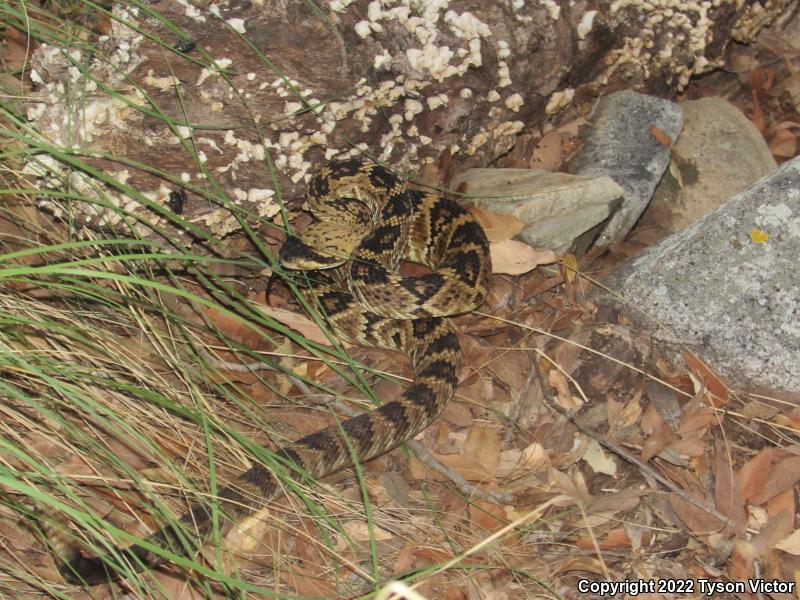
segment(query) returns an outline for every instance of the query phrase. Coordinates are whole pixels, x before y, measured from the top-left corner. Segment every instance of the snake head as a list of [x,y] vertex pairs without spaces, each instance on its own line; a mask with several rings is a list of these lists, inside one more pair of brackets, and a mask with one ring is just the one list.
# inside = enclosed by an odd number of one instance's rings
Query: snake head
[[289,237],[280,250],[279,257],[282,266],[289,269],[306,270],[328,269],[342,265],[349,259],[364,236],[363,228],[356,224],[319,221],[311,224],[300,233],[300,237]]

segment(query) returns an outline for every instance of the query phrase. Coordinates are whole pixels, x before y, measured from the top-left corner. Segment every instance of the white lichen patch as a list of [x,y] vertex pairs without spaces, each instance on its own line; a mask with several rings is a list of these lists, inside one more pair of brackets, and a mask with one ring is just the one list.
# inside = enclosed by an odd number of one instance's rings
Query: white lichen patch
[[231,65],[233,61],[228,58],[222,58],[215,60],[213,64],[214,68],[202,68],[196,84],[199,88],[209,77],[220,74],[220,71],[222,71]]
[[180,81],[177,77],[169,75],[170,76],[156,77],[153,69],[149,69],[146,76],[142,79],[142,83],[145,85],[157,88],[161,91],[165,91],[171,88],[180,86]]
[[202,23],[206,22],[206,17],[201,9],[195,6],[188,0],[177,0],[177,3],[184,7],[186,16],[198,22]]
[[232,29],[238,33],[242,34],[246,33],[246,29],[245,25],[246,23],[245,19],[239,18],[231,18],[226,20],[226,22]]
[[228,209],[221,207],[189,219],[189,221],[196,224],[201,223],[209,230],[214,232],[216,236],[224,237],[232,233],[241,229],[241,225],[239,221]]
[[467,155],[474,155],[482,146],[488,142],[490,138],[490,134],[486,130],[482,130],[475,134],[470,141],[465,151]]
[[507,58],[511,55],[511,51],[508,42],[504,40],[499,40],[497,43],[497,54],[498,58],[503,59]]
[[355,31],[361,38],[365,38],[369,36],[373,32],[369,21],[360,21],[354,27]]
[[566,89],[553,93],[549,99],[545,108],[546,115],[552,115],[558,112],[563,108],[571,103],[574,97],[575,91],[573,88],[566,88]]
[[329,6],[332,11],[341,13],[345,11],[347,7],[356,0],[330,0]]
[[[712,41],[714,34],[709,13],[724,4],[732,4],[738,9],[741,4],[738,0],[614,0],[610,7],[610,14],[615,15],[624,10],[634,11],[635,19],[642,22],[640,35],[635,39],[626,39],[624,46],[612,52],[608,58],[609,66],[598,82],[603,85],[622,65],[632,65],[641,70],[645,78],[649,77],[652,67],[658,66],[678,76],[677,87],[683,89],[693,75],[702,73],[720,65],[716,62],[711,63],[705,55],[707,45]],[[652,51],[656,46],[656,39],[662,45],[657,52]]]
[[450,27],[456,37],[467,40],[474,39],[480,37],[487,37],[491,35],[491,31],[488,25],[481,21],[470,12],[464,12],[459,14],[452,10],[448,10],[444,16],[444,20]]
[[428,107],[428,109],[432,111],[438,108],[443,106],[447,106],[449,102],[449,98],[446,93],[441,93],[436,95],[431,96],[426,99],[426,103]]
[[411,98],[407,98],[404,102],[404,116],[407,121],[412,121],[416,115],[423,111],[423,106],[418,100]]
[[[385,68],[396,60],[405,60],[411,69],[418,74],[418,79],[432,79],[442,81],[447,78],[464,74],[471,67],[478,67],[482,65],[481,48],[481,39],[492,35],[489,25],[468,11],[460,13],[449,9],[450,0],[398,0],[390,7],[391,3],[381,0],[374,0],[367,5],[367,19],[358,20],[354,26],[355,33],[364,39],[376,32],[383,32],[385,25],[395,22],[403,27],[419,44],[393,56],[385,49],[373,58],[375,69]],[[330,6],[334,11],[341,12],[350,4],[339,1]],[[456,40],[458,44],[447,44],[442,42],[446,37],[449,41]],[[447,26],[446,30],[440,26],[441,22]]]
[[524,125],[523,121],[508,121],[498,124],[492,131],[492,138],[496,139],[502,137],[515,135],[523,129]]
[[540,0],[540,4],[544,7],[547,12],[549,16],[553,21],[557,21],[560,16],[561,7],[553,0]]
[[373,68],[377,71],[383,70],[388,68],[391,64],[392,60],[392,56],[388,51],[384,50],[381,54],[375,55],[373,64]]
[[410,48],[405,51],[406,58],[410,67],[414,70],[422,74],[426,74],[438,81],[440,81],[456,73],[456,68],[450,65],[450,61],[453,57],[453,52],[448,46],[437,46],[431,43],[427,43],[421,48]]
[[524,105],[524,101],[522,97],[519,93],[515,93],[508,97],[507,97],[504,103],[506,107],[515,112],[518,112],[520,108]]
[[502,88],[510,86],[512,82],[510,75],[509,67],[505,61],[499,61],[497,75],[498,73],[498,87]]
[[598,12],[595,10],[591,10],[586,12],[582,15],[581,19],[576,28],[576,32],[579,39],[581,40],[585,39],[588,34],[592,30],[594,19]]

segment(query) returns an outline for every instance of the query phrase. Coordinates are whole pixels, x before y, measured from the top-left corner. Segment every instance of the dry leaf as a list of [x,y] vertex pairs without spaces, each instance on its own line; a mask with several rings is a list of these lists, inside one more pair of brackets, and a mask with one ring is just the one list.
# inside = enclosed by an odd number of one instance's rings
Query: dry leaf
[[769,469],[773,459],[774,451],[771,447],[761,451],[754,457],[748,461],[740,468],[738,476],[742,500],[749,503],[760,491],[763,487],[769,473]]
[[[474,530],[484,536],[488,533],[492,533],[507,526],[506,514],[504,508],[496,504],[481,500],[476,499],[471,502],[468,510],[469,520],[472,525]],[[513,537],[504,539],[506,543],[513,541]]]
[[669,445],[673,438],[672,432],[669,426],[663,419],[657,409],[651,404],[646,410],[640,422],[640,426],[643,432],[648,435],[643,444],[640,457],[643,462],[647,462],[653,457],[657,455],[665,448]]
[[689,369],[692,373],[702,380],[707,389],[721,400],[723,404],[727,401],[728,395],[728,387],[713,372],[708,366],[692,353],[688,352],[684,352],[683,357],[686,362]]
[[753,113],[751,117],[751,120],[758,130],[763,134],[766,129],[766,118],[759,102],[757,91],[753,88],[752,92],[753,108]]
[[779,541],[789,536],[793,528],[793,516],[785,511],[772,518],[763,526],[759,532],[750,539],[750,542],[757,553],[759,557],[764,557],[772,550]]
[[490,244],[490,250],[493,273],[499,273],[511,275],[518,275],[526,273],[532,270],[538,265],[555,263],[556,259],[555,253],[551,250],[537,251],[526,243],[513,240],[507,240]]
[[237,522],[225,538],[226,549],[233,554],[237,553],[244,555],[252,554],[255,550],[261,546],[262,539],[270,525],[269,509],[265,507],[255,513],[251,514],[240,522]]
[[775,548],[793,555],[800,555],[800,529],[794,531],[791,535],[781,540],[775,544]]
[[611,476],[617,475],[617,465],[608,453],[607,454],[596,440],[590,439],[587,449],[582,459],[597,473],[602,473]]
[[795,496],[795,489],[789,489],[771,498],[766,504],[767,514],[770,518],[774,517],[785,510],[790,515],[794,515],[796,511]]
[[560,130],[551,130],[542,137],[533,151],[530,159],[528,163],[531,168],[541,169],[549,171],[556,171],[561,165],[563,161],[562,155],[563,137]]
[[257,306],[259,311],[297,332],[308,339],[323,345],[332,346],[331,342],[317,324],[307,317],[295,312],[280,308],[275,308],[264,305]]
[[[470,481],[484,481],[492,479],[497,476],[500,464],[500,451],[502,443],[500,435],[500,429],[496,427],[473,426],[469,430],[465,441],[455,454],[433,453],[437,460],[447,467],[455,471],[461,476]],[[409,462],[409,469],[415,478],[433,478],[439,480],[445,480],[447,476],[432,471],[418,459],[412,458]]]
[[673,440],[669,445],[668,449],[683,457],[696,457],[703,456],[707,451],[706,445],[702,440],[695,436],[689,436]]
[[342,526],[345,532],[353,539],[360,542],[367,542],[371,540],[384,541],[392,539],[393,534],[373,524],[371,531],[366,522],[362,520],[351,520],[344,523]]
[[678,432],[683,435],[705,429],[709,427],[715,423],[715,415],[713,409],[707,406],[697,405],[695,409],[690,411],[682,417]]
[[558,370],[552,369],[548,375],[548,382],[556,391],[556,402],[565,409],[571,412],[576,412],[582,404],[581,400],[571,394],[569,390],[569,385],[565,375]]
[[[627,533],[624,528],[617,528],[609,531],[602,538],[597,540],[600,550],[618,550],[630,548],[631,543]],[[581,549],[590,551],[595,549],[594,541],[587,535],[576,540],[576,546]]]
[[491,243],[509,240],[521,232],[525,228],[525,223],[513,215],[503,214],[498,213],[476,206],[472,206],[468,209],[476,218],[486,233],[487,238]]
[[770,471],[767,479],[763,487],[756,493],[752,499],[752,503],[757,505],[765,502],[779,493],[786,491],[793,487],[800,478],[800,456],[793,456],[776,463]]
[[573,281],[576,276],[578,272],[578,263],[577,259],[575,255],[570,253],[563,256],[560,262],[564,268],[564,276],[566,281],[569,282]]
[[309,597],[337,597],[336,591],[336,587],[333,581],[323,578],[324,571],[317,566],[305,566],[295,564],[286,566],[286,570],[280,572],[281,578],[286,585],[294,589],[300,596]]
[[797,136],[790,129],[779,129],[772,132],[768,137],[768,146],[770,151],[774,156],[782,158],[791,158],[796,155],[798,145]]
[[671,146],[673,140],[668,134],[658,127],[654,125],[651,125],[649,130],[652,137],[658,141],[661,145],[667,147]]
[[671,493],[669,496],[669,504],[675,513],[687,526],[694,534],[701,536],[706,536],[713,533],[722,531],[724,523],[714,515],[690,502],[677,494]]
[[714,464],[715,486],[714,492],[715,496],[715,504],[718,511],[730,519],[735,526],[737,535],[741,536],[744,532],[747,518],[745,508],[739,491],[740,487],[732,468],[727,451],[721,440],[717,439],[715,443],[715,460]]

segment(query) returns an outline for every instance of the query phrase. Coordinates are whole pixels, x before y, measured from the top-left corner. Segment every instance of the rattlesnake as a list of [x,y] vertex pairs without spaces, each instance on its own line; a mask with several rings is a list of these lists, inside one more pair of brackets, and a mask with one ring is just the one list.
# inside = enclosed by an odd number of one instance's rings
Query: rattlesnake
[[[461,358],[458,340],[445,316],[469,311],[484,302],[491,271],[486,236],[471,214],[451,200],[433,193],[406,190],[404,183],[388,170],[372,162],[353,160],[330,163],[309,184],[308,205],[317,220],[302,232],[302,240],[290,236],[279,254],[284,268],[306,270],[310,283],[303,295],[324,315],[340,338],[359,344],[403,352],[409,357],[416,373],[413,382],[400,397],[371,411],[316,432],[276,451],[277,458],[296,476],[320,477],[351,465],[353,455],[363,462],[389,451],[426,428],[451,398],[458,380]],[[99,556],[86,557],[61,534],[48,532],[51,544],[60,559],[59,570],[67,581],[78,584],[96,584],[114,577],[122,559],[128,572],[163,563],[166,559],[138,544]],[[257,463],[217,493],[228,524],[254,512],[281,492],[274,475],[263,465]],[[178,526],[167,526],[146,537],[148,543],[184,555],[212,532],[211,507],[198,503],[179,519]],[[396,270],[402,258],[430,267],[430,272],[417,276],[401,276]],[[185,531],[194,531],[197,539],[187,544]]]

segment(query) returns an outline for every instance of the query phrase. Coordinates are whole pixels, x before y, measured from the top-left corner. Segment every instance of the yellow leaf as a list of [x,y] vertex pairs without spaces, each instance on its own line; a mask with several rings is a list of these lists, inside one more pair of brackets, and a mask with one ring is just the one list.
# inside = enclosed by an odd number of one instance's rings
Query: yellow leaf
[[761,230],[755,228],[751,230],[750,235],[751,239],[754,243],[759,244],[766,242],[769,238],[769,235],[765,232]]
[[561,262],[565,268],[564,270],[564,274],[567,281],[570,282],[574,279],[578,270],[578,263],[577,259],[574,254],[569,254],[563,255]]

